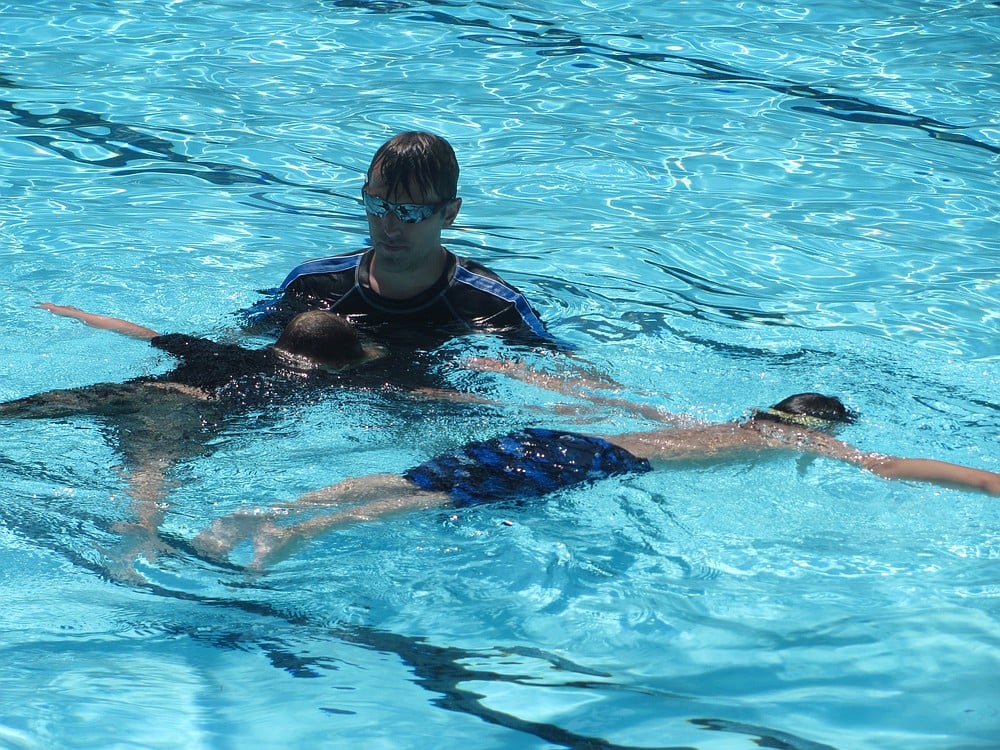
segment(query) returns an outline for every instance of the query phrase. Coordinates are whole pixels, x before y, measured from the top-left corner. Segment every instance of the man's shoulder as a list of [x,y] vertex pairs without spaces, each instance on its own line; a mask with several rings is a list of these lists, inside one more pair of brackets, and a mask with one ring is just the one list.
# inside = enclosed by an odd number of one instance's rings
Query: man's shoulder
[[480,262],[467,258],[459,257],[452,282],[452,288],[459,287],[467,291],[490,297],[508,304],[523,297],[522,293],[513,285],[505,280],[498,274]]
[[366,248],[352,252],[305,261],[294,268],[286,277],[279,288],[283,290],[301,277],[323,274],[335,274],[354,271],[360,264],[368,251]]
[[479,261],[466,257],[456,255],[457,265],[456,269],[464,269],[467,273],[487,278],[501,283],[507,286],[512,286],[504,281],[501,276]]
[[536,337],[545,340],[550,338],[541,320],[524,295],[518,289],[480,262],[459,256],[449,292],[450,301],[459,316],[479,327],[528,330]]

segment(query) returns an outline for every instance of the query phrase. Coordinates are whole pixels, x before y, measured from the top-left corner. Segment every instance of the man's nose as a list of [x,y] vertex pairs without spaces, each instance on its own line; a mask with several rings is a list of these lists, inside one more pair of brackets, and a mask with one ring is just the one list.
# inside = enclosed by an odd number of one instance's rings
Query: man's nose
[[399,232],[403,224],[394,211],[389,210],[380,220],[385,231],[393,233]]

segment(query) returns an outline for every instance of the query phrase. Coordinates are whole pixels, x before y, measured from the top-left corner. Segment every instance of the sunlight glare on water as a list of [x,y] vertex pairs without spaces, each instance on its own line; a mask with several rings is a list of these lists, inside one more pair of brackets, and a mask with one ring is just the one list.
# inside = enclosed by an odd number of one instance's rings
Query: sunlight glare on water
[[[270,339],[242,335],[236,315],[302,260],[357,249],[367,237],[359,193],[371,153],[396,131],[424,128],[446,136],[459,154],[462,213],[445,240],[451,249],[483,261],[527,294],[553,333],[585,361],[622,384],[622,396],[708,420],[729,420],[803,390],[838,394],[862,416],[840,436],[865,449],[928,456],[1000,471],[1000,336],[998,8],[991,2],[658,3],[552,0],[542,3],[317,0],[275,4],[221,0],[195,3],[17,2],[1,12],[0,143],[4,299],[0,300],[0,399],[164,372],[174,360],[144,343],[51,317],[31,304],[51,299],[155,327],[262,347]],[[189,748],[256,746],[435,748],[663,747],[841,749],[993,748],[1000,733],[997,502],[972,493],[880,479],[843,464],[792,457],[691,466],[576,487],[538,503],[421,511],[339,530],[313,541],[262,575],[245,572],[246,546],[226,565],[209,563],[183,548],[159,555],[130,551],[120,525],[132,517],[114,426],[94,417],[0,422],[0,586],[5,610],[0,661],[0,747]],[[498,376],[468,374],[457,364],[466,354],[510,354],[496,338],[468,336],[444,348],[447,382],[495,401],[483,406],[426,403],[409,409],[381,393],[346,393],[235,420],[172,471],[164,538],[181,545],[224,513],[286,501],[350,475],[401,471],[463,442],[531,424],[610,433],[650,426],[640,417],[580,403]],[[558,370],[563,362],[548,352],[518,352],[535,366]]]

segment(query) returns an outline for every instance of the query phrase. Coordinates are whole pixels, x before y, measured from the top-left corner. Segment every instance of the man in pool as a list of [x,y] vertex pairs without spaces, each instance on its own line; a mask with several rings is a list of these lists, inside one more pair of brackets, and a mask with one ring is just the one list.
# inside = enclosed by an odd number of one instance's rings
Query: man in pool
[[350,317],[353,322],[379,329],[380,334],[390,335],[397,329],[439,338],[475,330],[492,330],[524,335],[530,340],[550,340],[544,326],[524,295],[480,263],[454,254],[442,245],[442,230],[453,225],[463,201],[457,194],[459,166],[451,145],[444,138],[425,132],[403,132],[386,142],[377,150],[368,169],[362,192],[372,246],[360,251],[308,261],[293,269],[275,291],[248,311],[247,322],[252,329],[284,324],[295,312],[318,307]]
[[744,421],[682,426],[610,436],[531,428],[488,440],[471,443],[399,474],[381,474],[349,479],[308,494],[278,509],[283,514],[326,506],[338,507],[336,512],[284,527],[274,524],[275,512],[240,513],[218,520],[194,540],[195,549],[216,557],[224,555],[244,539],[253,536],[256,568],[287,555],[294,545],[338,526],[412,509],[440,506],[463,507],[480,504],[538,498],[573,485],[630,473],[642,473],[684,461],[702,463],[734,460],[773,451],[813,454],[854,464],[884,478],[923,481],[1000,495],[1000,474],[929,459],[902,458],[862,451],[827,434],[836,426],[853,422],[856,417],[838,399],[813,392],[794,395],[763,411],[755,411]]

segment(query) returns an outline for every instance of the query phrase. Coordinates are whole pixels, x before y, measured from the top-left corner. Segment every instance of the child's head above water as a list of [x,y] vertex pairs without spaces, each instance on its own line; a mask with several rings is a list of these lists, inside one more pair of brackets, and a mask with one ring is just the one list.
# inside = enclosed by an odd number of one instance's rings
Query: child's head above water
[[846,406],[838,398],[817,393],[801,393],[786,398],[766,410],[753,412],[751,419],[757,421],[770,421],[816,429],[830,429],[840,424],[852,424],[857,420],[857,414]]
[[369,358],[370,354],[352,325],[342,316],[324,310],[314,310],[298,314],[287,324],[274,348],[287,354],[304,359],[319,365],[338,368],[357,363]]

